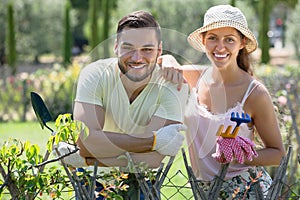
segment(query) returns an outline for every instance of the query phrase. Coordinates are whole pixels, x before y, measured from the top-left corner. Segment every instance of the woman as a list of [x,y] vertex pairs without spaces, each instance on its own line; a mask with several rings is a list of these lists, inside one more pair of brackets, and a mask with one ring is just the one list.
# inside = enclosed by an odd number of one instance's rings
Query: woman
[[208,189],[211,182],[220,169],[221,164],[212,156],[216,151],[216,134],[220,125],[224,125],[224,129],[230,125],[235,126],[235,122],[230,121],[231,112],[246,113],[251,116],[251,123],[240,125],[239,137],[240,136],[254,140],[254,131],[263,143],[263,147],[257,150],[258,156],[253,158],[252,161],[246,160],[242,165],[236,161],[230,163],[221,191],[220,198],[232,198],[235,196],[238,200],[245,197],[252,199],[255,197],[248,169],[252,168],[257,170],[262,177],[258,177],[265,196],[272,181],[270,177],[262,167],[258,168],[254,166],[263,166],[278,165],[282,157],[285,153],[278,124],[270,96],[266,88],[254,78],[250,68],[249,55],[258,48],[255,36],[248,28],[246,19],[242,12],[237,8],[227,5],[219,5],[210,8],[206,13],[204,19],[204,25],[190,34],[188,38],[190,45],[198,51],[205,52],[210,61],[212,66],[201,70],[188,70],[187,66],[182,66],[183,74],[192,89],[186,112],[185,121],[188,128],[187,133],[187,137],[189,152],[192,168],[197,178],[204,189]]

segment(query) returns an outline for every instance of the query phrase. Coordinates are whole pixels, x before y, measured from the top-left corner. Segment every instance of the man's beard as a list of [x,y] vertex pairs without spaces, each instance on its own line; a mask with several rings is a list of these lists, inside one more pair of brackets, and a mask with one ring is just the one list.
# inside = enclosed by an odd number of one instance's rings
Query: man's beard
[[119,68],[122,73],[123,74],[129,79],[132,81],[137,82],[143,81],[145,79],[150,76],[151,76],[152,73],[155,68],[156,64],[156,61],[155,63],[147,64],[147,66],[145,68],[147,69],[145,74],[144,74],[140,76],[136,76],[132,75],[129,73],[127,73],[131,70],[129,69],[130,70],[126,70],[124,66],[120,61],[119,59],[118,64]]

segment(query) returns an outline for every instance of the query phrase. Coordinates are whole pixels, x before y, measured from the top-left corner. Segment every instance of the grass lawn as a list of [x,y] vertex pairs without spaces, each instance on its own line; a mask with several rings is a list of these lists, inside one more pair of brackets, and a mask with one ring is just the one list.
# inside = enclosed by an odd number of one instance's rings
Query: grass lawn
[[45,128],[43,130],[41,127],[38,122],[28,122],[24,123],[0,123],[0,144],[3,144],[2,143],[10,138],[14,138],[19,139],[22,141],[30,141],[31,143],[39,145],[41,149],[41,152],[44,152],[48,138],[51,134],[49,130]]
[[[38,122],[27,122],[25,123],[0,123],[0,145],[2,145],[4,141],[8,140],[10,138],[14,138],[19,139],[22,141],[29,141],[33,144],[37,144],[41,149],[41,153],[43,156],[46,149],[46,145],[48,138],[51,133],[47,128],[42,129]],[[181,153],[179,152],[173,163],[169,172],[165,180],[161,191],[162,195],[162,199],[168,199],[172,200],[183,199],[192,199],[192,192],[189,186],[187,178],[186,171]],[[5,200],[10,199],[8,194],[1,198]],[[46,123],[54,130],[55,130],[54,124]],[[70,199],[71,197],[66,193],[65,199]],[[44,197],[43,200],[52,199],[49,197]]]

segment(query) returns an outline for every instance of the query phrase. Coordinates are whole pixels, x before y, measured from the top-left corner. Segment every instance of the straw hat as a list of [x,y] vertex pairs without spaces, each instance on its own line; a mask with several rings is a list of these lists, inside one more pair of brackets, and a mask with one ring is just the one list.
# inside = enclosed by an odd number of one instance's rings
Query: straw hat
[[193,32],[188,36],[188,41],[191,46],[197,50],[202,51],[200,52],[205,52],[205,48],[202,42],[202,33],[206,32],[210,30],[225,27],[232,27],[240,31],[244,36],[248,38],[245,48],[246,48],[248,53],[255,51],[257,47],[257,42],[255,37],[248,27],[246,19],[242,12],[238,8],[227,5],[220,5],[209,8],[205,14],[204,19],[204,25]]

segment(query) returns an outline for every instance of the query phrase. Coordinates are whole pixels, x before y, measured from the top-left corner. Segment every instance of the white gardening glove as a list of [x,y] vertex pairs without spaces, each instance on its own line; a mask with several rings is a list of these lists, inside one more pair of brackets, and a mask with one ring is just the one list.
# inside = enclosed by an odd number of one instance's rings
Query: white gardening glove
[[184,139],[184,136],[179,132],[186,129],[186,126],[181,124],[173,124],[161,128],[157,131],[153,131],[154,137],[154,141],[153,145],[152,150],[158,151],[161,155],[175,156],[181,147],[183,143]]
[[[77,168],[87,166],[86,162],[84,158],[80,156],[79,151],[74,152],[76,153],[70,154],[70,155],[63,158],[65,164],[69,165],[75,168]],[[52,154],[57,157],[58,157],[57,153],[56,152],[56,148],[59,153],[61,157],[62,156],[74,151],[75,150],[75,146],[64,142],[59,142],[59,144],[53,149]]]

